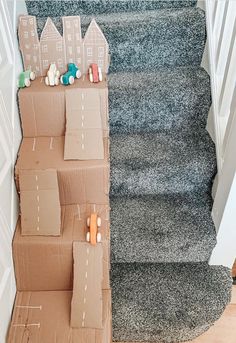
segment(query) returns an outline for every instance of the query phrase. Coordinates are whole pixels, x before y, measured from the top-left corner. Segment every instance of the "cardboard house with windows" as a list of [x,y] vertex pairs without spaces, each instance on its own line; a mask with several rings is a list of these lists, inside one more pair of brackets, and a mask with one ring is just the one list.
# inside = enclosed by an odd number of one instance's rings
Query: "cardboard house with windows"
[[109,65],[108,54],[108,44],[105,38],[103,33],[100,29],[95,20],[93,19],[85,35],[83,42],[83,51],[84,71],[85,73],[91,63],[95,63],[100,67],[102,71],[107,72],[108,70]]
[[64,48],[63,39],[50,18],[47,19],[47,20],[44,28],[41,35],[40,42],[41,61],[42,65],[42,74],[45,75],[48,69],[51,62],[55,62],[60,72],[64,72],[65,65]]
[[83,43],[81,30],[81,26],[80,17],[78,16],[76,17],[72,16],[62,17],[63,27],[63,34],[65,53],[65,57],[66,63],[74,63],[79,66],[81,67],[83,54]]
[[91,63],[96,63],[101,69],[103,73],[107,73],[109,66],[109,53],[108,44],[103,33],[94,19],[91,22],[83,40],[81,30],[81,22],[79,16],[74,16],[62,17],[63,29],[63,35],[60,34],[52,20],[48,18],[41,35],[40,40],[38,36],[36,18],[33,16],[20,16],[18,29],[20,49],[22,54],[24,66],[25,70],[30,69],[35,72],[37,76],[45,76],[50,64],[55,62],[61,73],[66,72],[68,63],[75,63],[80,69],[82,73],[87,73],[88,68]]

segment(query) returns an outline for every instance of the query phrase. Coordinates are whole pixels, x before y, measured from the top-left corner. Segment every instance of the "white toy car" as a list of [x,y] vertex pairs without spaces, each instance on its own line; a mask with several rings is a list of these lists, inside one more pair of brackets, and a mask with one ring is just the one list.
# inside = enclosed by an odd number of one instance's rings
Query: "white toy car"
[[58,71],[55,63],[52,63],[49,68],[48,73],[47,71],[47,76],[45,78],[45,84],[48,86],[54,86],[59,84],[60,74],[59,69]]

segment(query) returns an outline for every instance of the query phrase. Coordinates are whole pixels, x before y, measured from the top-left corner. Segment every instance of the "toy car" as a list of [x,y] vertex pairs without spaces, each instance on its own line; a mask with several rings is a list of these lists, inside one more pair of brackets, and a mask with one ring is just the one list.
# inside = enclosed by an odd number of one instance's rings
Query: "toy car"
[[101,234],[102,233],[98,232],[98,228],[101,227],[101,219],[96,213],[92,213],[90,217],[87,218],[87,225],[89,229],[89,230],[86,235],[86,241],[91,243],[92,245],[96,245],[97,242],[101,242]]
[[101,68],[96,64],[94,63],[90,65],[88,72],[89,74],[89,78],[90,82],[95,83],[101,82],[102,80],[102,75]]
[[49,68],[48,73],[47,71],[47,76],[45,78],[45,84],[49,86],[54,86],[59,84],[60,73],[59,70],[58,71],[55,63],[52,63]]
[[34,72],[29,69],[30,70],[23,71],[25,72],[20,73],[18,81],[18,87],[20,88],[29,87],[31,83],[30,81],[35,79],[36,76]]
[[77,66],[73,63],[69,63],[68,66],[68,70],[65,74],[61,76],[60,80],[62,84],[66,85],[73,84],[75,79],[76,78],[80,78],[81,76],[81,72]]

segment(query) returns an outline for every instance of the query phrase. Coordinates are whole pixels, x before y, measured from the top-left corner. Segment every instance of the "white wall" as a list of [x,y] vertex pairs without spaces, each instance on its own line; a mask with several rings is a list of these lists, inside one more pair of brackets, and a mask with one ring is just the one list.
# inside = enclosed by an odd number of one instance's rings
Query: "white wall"
[[14,270],[12,260],[12,249],[11,251],[12,240],[18,215],[18,197],[15,190],[14,179],[14,166],[17,153],[21,138],[21,134],[18,111],[16,103],[17,79],[19,72],[22,68],[16,35],[16,29],[17,15],[19,12],[26,13],[26,9],[24,1],[18,0],[1,0],[0,5],[0,107],[0,343],[6,343],[6,335],[11,315],[15,294],[15,283]]

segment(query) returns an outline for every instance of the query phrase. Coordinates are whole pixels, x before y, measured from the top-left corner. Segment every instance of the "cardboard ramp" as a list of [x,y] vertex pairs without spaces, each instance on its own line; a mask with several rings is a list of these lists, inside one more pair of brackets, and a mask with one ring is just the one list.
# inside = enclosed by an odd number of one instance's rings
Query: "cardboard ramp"
[[24,170],[42,170],[53,169],[57,170],[60,199],[60,204],[63,205],[88,203],[101,204],[109,204],[109,173],[108,150],[108,140],[104,137],[105,157],[103,160],[86,160],[80,161],[76,160],[66,161],[64,159],[64,136],[60,137],[49,137],[23,138],[20,148],[16,165],[15,170],[17,187],[19,188],[19,173]]
[[7,343],[79,343],[111,343],[111,294],[110,290],[103,290],[102,295],[103,302],[102,321],[103,329],[70,328],[70,310],[72,291],[17,292],[13,313],[8,336]]
[[86,223],[86,219],[92,211],[96,210],[102,220],[102,225],[100,231],[102,235],[103,257],[103,274],[102,289],[110,289],[110,283],[109,277],[110,259],[109,234],[109,205],[81,204],[62,206],[61,211],[61,220],[62,222],[61,235],[56,237],[50,236],[22,236],[20,221],[18,221],[13,241],[13,256],[17,288],[18,290],[23,291],[31,290],[34,291],[73,290],[73,241],[85,241],[86,231],[87,233]]
[[57,172],[54,170],[24,170],[19,173],[20,198],[21,218],[21,235],[51,235],[53,236],[60,235],[61,221],[61,212],[57,176]]
[[74,277],[73,294],[71,308],[71,326],[79,328],[102,328],[103,325],[102,320],[102,284],[103,252],[102,244],[97,244],[95,247],[88,243],[82,242],[74,242],[73,246],[74,268]]
[[66,128],[65,141],[64,158],[65,160],[76,159],[83,160],[104,159],[103,134],[102,128],[101,111],[105,112],[105,109],[101,109],[101,104],[99,90],[93,89],[70,89],[66,91]]

